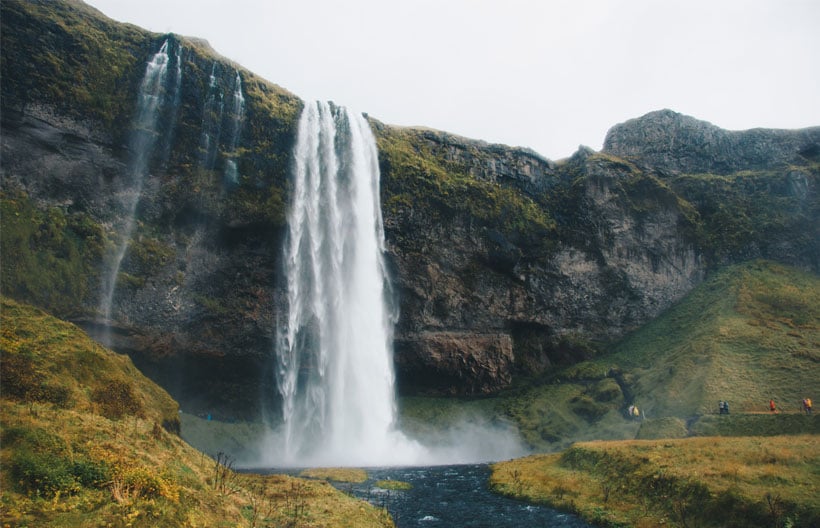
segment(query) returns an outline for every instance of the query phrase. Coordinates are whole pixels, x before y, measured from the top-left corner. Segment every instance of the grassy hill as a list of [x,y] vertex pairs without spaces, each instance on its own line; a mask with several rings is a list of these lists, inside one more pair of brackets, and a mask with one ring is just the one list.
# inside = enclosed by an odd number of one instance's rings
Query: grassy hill
[[264,476],[234,473],[231,459],[219,453],[212,459],[179,439],[178,407],[168,394],[143,376],[126,357],[102,348],[74,325],[60,321],[37,309],[3,298],[0,331],[0,372],[2,432],[0,449],[2,522],[4,526],[134,526],[206,526],[210,527],[315,526],[381,527],[394,525],[386,512],[342,494],[324,481],[298,479],[281,475]]
[[[532,445],[543,449],[566,448],[563,452],[529,457],[495,465],[490,485],[500,493],[572,511],[599,526],[817,526],[820,521],[817,493],[820,486],[820,457],[817,450],[820,419],[800,413],[803,397],[814,398],[820,373],[820,281],[817,276],[769,262],[756,261],[722,269],[665,314],[620,342],[609,354],[565,369],[548,379],[506,396],[503,404]],[[623,410],[631,404],[642,410],[641,420],[626,419]],[[717,415],[717,401],[729,400],[731,415]],[[780,411],[774,415],[766,407],[771,397]],[[575,441],[606,438],[625,440],[571,443]]]
[[684,421],[676,436],[689,433],[685,420],[691,425],[701,416],[717,413],[717,401],[728,400],[732,413],[768,412],[768,400],[773,398],[782,412],[799,412],[803,397],[816,397],[817,381],[820,377],[820,279],[815,275],[766,261],[755,261],[726,268],[715,274],[674,307],[655,320],[626,338],[608,354],[570,367],[534,385],[509,394],[506,398],[506,410],[518,423],[527,439],[537,447],[566,446],[573,440],[635,438],[640,422],[623,419],[628,405],[637,405],[645,419],[655,420],[673,417]]
[[[627,337],[603,355],[528,382],[501,395],[455,406],[450,401],[415,398],[402,400],[402,416],[411,427],[415,423],[444,423],[467,407],[513,419],[527,442],[539,451],[567,448],[572,442],[587,440],[648,438],[714,434],[765,434],[819,432],[804,422],[785,425],[767,416],[769,399],[774,399],[781,413],[799,413],[803,397],[819,398],[817,381],[820,377],[820,279],[815,275],[767,261],[754,261],[721,269],[670,310]],[[730,419],[714,422],[719,400],[730,402]],[[630,405],[638,406],[642,420],[627,419],[624,414]]]

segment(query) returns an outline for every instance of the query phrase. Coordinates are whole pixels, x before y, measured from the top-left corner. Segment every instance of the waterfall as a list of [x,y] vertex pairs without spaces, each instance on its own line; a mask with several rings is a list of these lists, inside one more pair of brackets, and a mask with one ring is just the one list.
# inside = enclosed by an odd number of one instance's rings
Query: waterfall
[[[132,183],[125,196],[125,224],[119,231],[120,241],[113,254],[108,272],[103,274],[103,282],[101,286],[102,296],[100,310],[104,317],[106,326],[110,327],[113,303],[118,273],[134,231],[136,211],[146,175],[157,139],[160,134],[157,124],[159,115],[165,96],[165,81],[169,64],[168,51],[169,43],[167,39],[147,64],[144,76],[140,86],[136,110],[130,140],[131,158],[129,166],[129,173]],[[110,345],[110,330],[106,330],[102,340],[104,344]]]
[[167,123],[160,123],[159,126],[165,130],[166,137],[164,141],[162,162],[165,166],[169,161],[173,143],[174,135],[178,118],[181,100],[182,72],[182,59],[183,47],[179,42],[174,57],[171,62],[175,64],[173,77],[170,81],[170,86],[166,89],[171,91],[170,103],[171,107],[170,116]]
[[217,64],[214,60],[210,76],[208,90],[203,110],[202,123],[201,127],[202,131],[202,135],[200,143],[201,153],[200,165],[207,170],[213,169],[221,134],[221,126],[224,108],[223,96],[217,85],[216,76],[216,70]]
[[392,329],[398,315],[389,293],[389,281],[383,256],[385,249],[379,193],[379,171],[375,141],[365,117],[327,103],[307,103],[300,119],[295,153],[293,202],[289,214],[284,259],[288,307],[287,319],[279,324],[276,350],[277,364],[276,377],[283,404],[282,458],[286,464],[378,465],[415,462],[421,448],[395,429],[396,411],[392,357]]
[[231,108],[230,119],[231,126],[225,170],[225,182],[229,184],[238,184],[238,173],[235,152],[241,131],[242,122],[244,118],[245,99],[242,93],[242,85],[241,76],[237,70],[235,77],[233,99]]

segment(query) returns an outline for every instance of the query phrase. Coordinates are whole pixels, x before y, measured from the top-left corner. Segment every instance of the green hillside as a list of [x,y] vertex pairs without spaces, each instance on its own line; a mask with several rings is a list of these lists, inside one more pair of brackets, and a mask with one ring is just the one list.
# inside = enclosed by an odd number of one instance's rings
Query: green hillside
[[394,526],[387,513],[339,492],[326,482],[273,475],[265,477],[233,472],[231,458],[215,453],[215,460],[189,446],[179,438],[178,406],[167,393],[140,374],[128,358],[102,348],[74,325],[60,321],[37,309],[3,298],[0,340],[2,398],[0,404],[2,422],[0,496],[3,526],[71,527],[104,526],[157,527],[206,526],[210,527],[265,526]]
[[[769,399],[774,399],[782,413],[799,413],[803,397],[816,398],[820,373],[820,279],[815,275],[767,261],[755,261],[728,267],[713,275],[670,310],[616,344],[610,351],[594,359],[579,363],[479,403],[484,412],[503,414],[517,422],[523,437],[536,449],[559,449],[579,440],[648,438],[665,436],[798,433],[813,432],[811,422],[788,423],[767,415]],[[402,413],[410,422],[422,415],[427,423],[456,415],[451,404],[405,399]],[[728,419],[714,424],[720,400],[729,401],[731,414]],[[641,412],[642,420],[626,419],[625,410],[635,404]],[[440,407],[439,414],[430,410]]]
[[769,399],[774,399],[782,411],[799,411],[802,399],[816,389],[820,371],[820,281],[817,276],[769,262],[757,261],[727,268],[713,276],[675,307],[619,344],[608,360],[633,376],[634,403],[644,409],[648,417],[688,416],[715,412],[719,400],[729,400],[732,412],[766,412]]

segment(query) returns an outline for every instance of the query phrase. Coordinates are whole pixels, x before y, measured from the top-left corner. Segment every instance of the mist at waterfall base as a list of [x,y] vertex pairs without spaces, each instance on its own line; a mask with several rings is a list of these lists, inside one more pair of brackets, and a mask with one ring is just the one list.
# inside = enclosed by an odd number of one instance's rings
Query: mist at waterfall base
[[380,202],[378,156],[375,139],[365,117],[327,102],[307,103],[300,118],[294,156],[292,201],[283,253],[283,290],[287,296],[287,314],[277,322],[277,343],[275,349],[275,375],[282,403],[280,423],[263,440],[256,466],[365,466],[430,465],[488,461],[517,456],[524,451],[512,429],[465,422],[418,440],[399,431],[392,356],[393,328],[399,316],[385,263],[385,242]]

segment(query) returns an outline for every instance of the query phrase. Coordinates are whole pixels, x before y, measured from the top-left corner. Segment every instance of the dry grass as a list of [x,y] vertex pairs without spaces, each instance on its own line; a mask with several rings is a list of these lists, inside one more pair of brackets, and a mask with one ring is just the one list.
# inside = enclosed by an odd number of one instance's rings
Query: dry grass
[[591,522],[606,526],[757,526],[761,525],[782,526],[789,521],[794,526],[815,526],[820,519],[820,505],[816,499],[820,486],[820,457],[817,435],[798,436],[725,438],[697,438],[668,440],[579,443],[561,454],[541,455],[495,464],[490,484],[501,493],[575,512]]
[[97,345],[74,326],[57,320],[38,310],[4,299],[2,314],[3,385],[16,388],[0,400],[0,415],[3,427],[0,454],[3,526],[83,527],[87,526],[182,527],[288,526],[305,528],[322,526],[385,527],[394,526],[387,512],[341,493],[326,482],[279,475],[264,476],[236,473],[227,458],[212,459],[191,447],[174,433],[177,404],[163,391],[140,374],[126,356],[117,355]]

